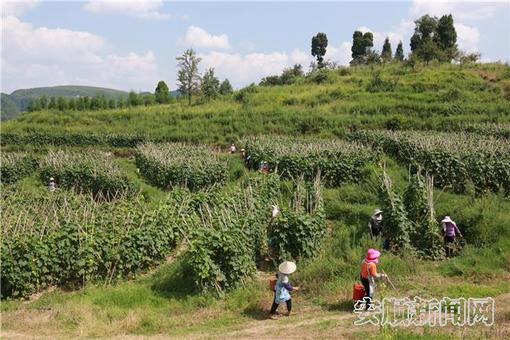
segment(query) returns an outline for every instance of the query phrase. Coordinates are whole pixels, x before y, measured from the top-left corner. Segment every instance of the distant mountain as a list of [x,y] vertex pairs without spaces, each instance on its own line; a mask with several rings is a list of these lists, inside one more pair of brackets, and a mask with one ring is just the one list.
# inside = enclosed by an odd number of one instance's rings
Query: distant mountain
[[45,87],[26,89],[17,90],[11,93],[10,95],[2,93],[1,96],[1,120],[11,119],[23,111],[26,111],[31,100],[38,97],[45,95],[48,97],[68,97],[87,96],[92,97],[98,95],[103,95],[109,98],[119,99],[120,98],[125,99],[128,95],[129,92],[106,88],[83,86],[56,86],[52,87]]
[[1,100],[0,105],[1,115],[1,119],[4,120],[8,119],[13,118],[19,113],[19,109],[16,103],[8,94],[2,93],[1,94]]

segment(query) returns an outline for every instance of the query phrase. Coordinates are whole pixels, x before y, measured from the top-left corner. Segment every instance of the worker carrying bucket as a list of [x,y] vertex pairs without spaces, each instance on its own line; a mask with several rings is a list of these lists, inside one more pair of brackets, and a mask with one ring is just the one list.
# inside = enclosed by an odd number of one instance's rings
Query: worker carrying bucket
[[277,315],[277,311],[279,304],[285,302],[287,309],[287,316],[289,316],[291,312],[292,306],[292,300],[290,292],[295,291],[299,291],[301,287],[293,287],[289,282],[289,275],[293,273],[297,268],[295,263],[290,261],[285,261],[279,265],[276,283],[274,279],[270,281],[270,286],[275,292],[274,298],[270,312],[270,319],[276,319]]
[[379,274],[377,271],[377,264],[379,261],[380,253],[378,250],[370,248],[367,252],[366,258],[362,261],[361,267],[360,278],[362,285],[355,284],[353,288],[353,298],[356,302],[362,299],[366,302],[366,309],[369,309],[370,305],[372,299],[374,294],[375,284],[375,279],[386,278],[386,274]]

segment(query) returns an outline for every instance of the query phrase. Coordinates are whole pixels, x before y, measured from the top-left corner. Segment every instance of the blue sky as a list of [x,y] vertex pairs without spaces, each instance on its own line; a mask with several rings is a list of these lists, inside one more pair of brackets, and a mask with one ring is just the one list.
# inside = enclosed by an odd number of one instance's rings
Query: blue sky
[[310,60],[310,38],[318,32],[326,32],[329,41],[327,58],[340,64],[348,64],[353,30],[372,31],[375,37],[375,49],[380,50],[385,37],[389,36],[394,50],[399,40],[403,40],[405,52],[409,52],[409,40],[414,28],[413,21],[427,13],[432,15],[453,14],[458,36],[458,45],[462,50],[482,52],[482,61],[510,61],[510,2],[446,2],[442,1],[346,2],[166,2],[157,0],[121,1],[6,1],[2,0],[2,91],[10,94],[14,89],[56,85],[92,85],[139,91],[153,90],[158,80],[165,80],[171,89],[175,89],[176,67],[175,57],[188,47],[194,47],[202,59],[201,70],[213,66],[221,79],[228,77],[236,88],[258,80],[265,76],[278,73],[284,68],[300,62],[307,70]]

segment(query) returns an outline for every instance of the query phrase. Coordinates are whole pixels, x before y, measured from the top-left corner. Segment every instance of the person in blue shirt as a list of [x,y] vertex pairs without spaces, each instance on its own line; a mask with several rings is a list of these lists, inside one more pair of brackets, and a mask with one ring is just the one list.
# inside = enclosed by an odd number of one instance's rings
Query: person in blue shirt
[[277,275],[278,278],[275,287],[275,294],[273,302],[270,313],[270,319],[276,319],[277,311],[279,304],[285,302],[287,307],[287,316],[289,316],[291,312],[292,306],[292,300],[290,292],[295,291],[299,291],[301,287],[293,287],[289,282],[289,275],[296,271],[296,265],[294,262],[286,261],[279,265],[279,272]]

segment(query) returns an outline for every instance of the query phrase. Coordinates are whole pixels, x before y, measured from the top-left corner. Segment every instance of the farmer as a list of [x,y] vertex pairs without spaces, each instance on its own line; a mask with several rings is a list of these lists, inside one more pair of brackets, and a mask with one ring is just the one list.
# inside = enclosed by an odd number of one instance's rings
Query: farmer
[[53,177],[50,177],[48,185],[48,189],[50,192],[54,192],[56,190],[56,186],[55,181]]
[[246,157],[245,149],[244,148],[240,150],[241,159],[244,161],[245,161]]
[[269,166],[267,161],[261,161],[260,166],[260,170],[261,172],[266,174],[269,173]]
[[279,271],[277,275],[278,278],[275,287],[275,293],[273,302],[270,313],[270,319],[276,319],[277,311],[279,304],[285,302],[287,307],[287,316],[289,316],[291,312],[292,306],[292,299],[290,293],[292,291],[298,291],[301,289],[298,287],[293,287],[289,282],[289,275],[296,271],[296,265],[294,262],[286,261],[279,265]]
[[231,154],[234,154],[236,151],[236,147],[234,143],[231,144],[229,149]]
[[463,237],[455,222],[451,220],[450,216],[445,216],[442,221],[442,225],[444,236],[445,248],[447,256],[450,257],[452,254],[452,246],[455,240],[456,233],[458,233],[460,237]]
[[381,232],[383,227],[382,222],[383,218],[381,209],[375,209],[368,223],[369,230],[372,237],[377,237]]
[[364,288],[365,294],[364,299],[366,304],[366,308],[368,311],[372,299],[374,294],[375,284],[375,279],[385,278],[387,275],[377,273],[377,268],[376,264],[379,262],[380,252],[375,249],[368,249],[367,254],[361,265],[361,269],[360,278]]

